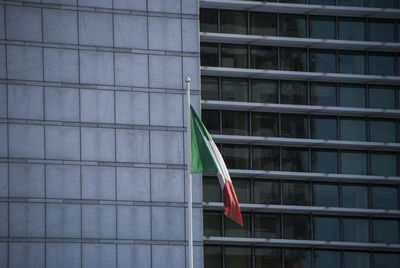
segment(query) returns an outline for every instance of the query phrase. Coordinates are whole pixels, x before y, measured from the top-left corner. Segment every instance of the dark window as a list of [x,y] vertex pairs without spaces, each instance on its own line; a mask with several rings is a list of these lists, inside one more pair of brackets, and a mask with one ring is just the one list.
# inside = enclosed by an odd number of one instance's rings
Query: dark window
[[372,200],[372,208],[381,209],[393,209],[397,210],[398,208],[398,187],[396,186],[372,186],[371,188]]
[[252,113],[252,135],[255,136],[269,136],[274,137],[279,136],[279,125],[278,114],[262,113]]
[[280,102],[283,104],[288,104],[307,105],[308,101],[307,87],[307,83],[302,82],[286,81],[281,81],[280,86]]
[[280,227],[280,214],[269,214],[255,213],[254,216],[254,234],[256,238],[281,238]]
[[298,48],[280,48],[280,70],[295,71],[307,71],[307,56],[306,49]]
[[284,215],[284,238],[287,239],[294,239],[307,240],[311,238],[310,227],[310,216],[308,215],[288,214],[290,215]]
[[396,176],[397,174],[397,161],[396,154],[394,153],[387,153],[375,152],[370,154],[371,162],[371,175],[392,176]]
[[202,99],[207,100],[219,100],[219,86],[218,77],[201,76],[201,95]]
[[247,57],[247,46],[241,45],[237,45],[221,44],[221,67],[243,68],[248,68]]
[[[251,248],[245,247],[225,247],[225,267],[234,268],[251,268],[252,264],[252,259]],[[208,268],[208,266],[204,266],[206,267]],[[221,267],[223,266],[218,266]]]
[[381,267],[388,268],[396,268],[400,267],[400,254],[398,253],[374,253],[374,268],[383,268]]
[[248,81],[247,79],[237,78],[222,78],[221,83],[222,89],[221,87],[222,100],[231,101],[248,101]]
[[222,248],[223,247],[217,246],[204,245],[204,267],[213,268],[221,268],[223,263]]
[[289,148],[283,148],[282,151],[282,170],[285,171],[289,171],[308,172],[309,170],[309,162],[308,151],[307,149]]
[[235,169],[248,169],[249,167],[249,147],[245,146],[235,145],[223,145],[222,150],[222,154],[225,162],[228,168]]
[[278,49],[276,48],[261,46],[251,46],[250,51],[250,67],[253,69],[268,69],[277,70],[278,68]]
[[389,243],[398,244],[400,243],[399,236],[399,221],[397,220],[383,219],[373,219],[373,242],[378,243]]
[[210,134],[219,134],[220,132],[220,120],[219,111],[217,110],[202,110],[201,113],[202,121]]
[[251,217],[250,213],[242,212],[243,227],[240,226],[240,225],[233,221],[227,218],[224,219],[224,236],[227,237],[251,237]]
[[341,140],[356,141],[365,141],[367,140],[366,127],[366,120],[354,118],[341,118],[340,121],[340,136]]
[[339,241],[340,239],[340,222],[339,217],[316,216],[315,216],[313,217],[314,229],[314,240],[331,241]]
[[343,218],[343,241],[360,242],[369,242],[369,219],[365,218]]
[[337,184],[323,183],[314,183],[313,186],[313,204],[314,206],[335,207],[339,207],[339,188]]
[[234,187],[239,203],[250,203],[251,201],[251,197],[250,190],[251,192],[251,187],[249,179],[233,178],[232,177],[232,182],[234,186]]
[[377,86],[370,86],[368,90],[369,96],[369,108],[374,108],[395,109],[395,104],[396,100],[395,95],[395,88],[393,87]]
[[[368,22],[368,35],[370,41],[393,42],[394,42],[395,34],[395,29],[394,20],[374,19],[369,19]],[[383,0],[378,0],[381,1]]]
[[341,255],[340,251],[324,250],[315,250],[314,253],[314,268],[340,268],[341,266]]
[[281,117],[281,136],[283,137],[296,138],[307,138],[308,136],[308,117],[303,115],[286,114],[282,114]]
[[225,10],[221,10],[220,13],[220,29],[221,33],[247,34],[247,13],[242,11]]
[[222,236],[222,214],[221,212],[209,211],[203,211],[203,220],[204,236],[210,236],[208,237],[214,236],[218,237]]
[[201,66],[213,66],[215,67],[219,65],[218,60],[218,44],[210,43],[201,43],[200,50],[200,56]]
[[281,249],[277,248],[261,248],[257,247],[256,249],[255,247],[255,268],[263,268],[267,267],[272,268],[281,268],[282,266]]
[[364,5],[364,0],[339,0],[338,5],[341,6],[354,6],[363,7]]
[[342,151],[341,154],[341,173],[346,174],[354,174],[367,175],[367,155],[365,152],[349,151]]
[[358,85],[352,85],[349,84],[345,85],[340,85],[339,93],[340,97],[340,106],[347,107],[365,107],[366,105],[366,91],[364,86]]
[[311,130],[311,138],[316,139],[321,139],[336,140],[337,138],[337,121],[336,117],[320,117],[314,116],[310,118],[311,122],[310,128]]
[[254,180],[253,185],[253,193],[254,203],[259,204],[280,204],[280,183],[276,181],[260,180]]
[[222,133],[228,135],[249,135],[249,123],[248,121],[249,115],[247,112],[229,111],[222,111]]
[[279,156],[280,156],[279,152],[279,148],[263,147],[253,147],[252,153],[253,159],[252,164],[253,162],[253,164],[252,168],[256,170],[279,170],[280,165]]
[[370,253],[368,252],[345,251],[344,251],[343,260],[344,264],[343,268],[370,268],[371,266],[370,257]]
[[255,35],[277,36],[277,15],[272,13],[251,12],[250,15],[250,34]]
[[203,32],[218,32],[218,11],[215,9],[202,9],[204,8],[200,9],[200,31]]
[[365,40],[365,24],[364,19],[360,18],[339,18],[339,39],[342,40],[357,40],[361,41]]
[[301,205],[306,206],[310,205],[310,190],[309,183],[307,182],[298,182],[292,181],[294,182],[283,182],[282,186],[283,202],[284,205]]
[[312,72],[335,73],[336,71],[336,51],[326,50],[315,50],[311,49],[310,52],[309,56],[310,66],[309,71]]
[[277,81],[269,80],[265,80],[253,79],[251,82],[252,102],[267,103],[278,103],[278,90]]
[[208,202],[221,202],[221,188],[217,177],[203,177],[203,201]]
[[293,37],[306,37],[306,16],[301,15],[285,14],[280,14],[279,19],[280,36]]
[[376,75],[387,75],[391,76],[395,75],[395,55],[391,53],[383,53],[373,52],[375,53],[370,52],[368,58],[369,74]]
[[312,172],[327,173],[338,173],[338,154],[336,150],[325,150],[313,149],[311,153],[311,160]]
[[279,2],[284,3],[306,3],[306,0],[279,0]]
[[342,207],[359,208],[368,208],[368,187],[363,185],[343,185],[342,188]]
[[335,0],[309,0],[309,4],[322,5],[335,5]]
[[310,86],[310,103],[311,105],[332,106],[336,106],[336,86],[335,84],[315,83],[311,83]]
[[338,63],[339,67],[339,71],[340,73],[361,74],[365,74],[365,56],[364,52],[344,51],[340,51],[339,54],[339,61]]
[[284,252],[284,262],[285,268],[311,268],[311,250],[303,249],[285,249]]
[[[370,7],[387,8],[394,8],[395,6],[395,0],[368,0],[368,6]],[[400,5],[397,6],[399,9]],[[381,267],[385,267],[387,266],[383,266]]]
[[[336,22],[335,17],[317,16],[310,16],[309,19],[309,37],[312,38],[331,39],[335,39],[336,35]],[[333,2],[328,4],[330,4],[334,5],[334,0],[314,0],[314,2]]]
[[372,119],[371,119],[369,123],[370,137],[370,141],[377,142],[396,142],[396,121],[394,120]]

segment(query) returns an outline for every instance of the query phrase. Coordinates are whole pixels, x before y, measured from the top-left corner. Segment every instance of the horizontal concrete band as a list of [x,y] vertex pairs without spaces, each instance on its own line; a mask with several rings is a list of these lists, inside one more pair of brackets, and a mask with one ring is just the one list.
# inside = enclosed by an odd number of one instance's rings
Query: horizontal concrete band
[[400,9],[382,8],[356,7],[321,5],[296,4],[282,3],[275,3],[256,1],[219,0],[200,0],[200,7],[205,8],[214,8],[229,9],[250,11],[287,13],[292,14],[297,14],[337,16],[339,13],[340,16],[363,17],[386,18],[398,18],[400,15]]
[[260,246],[299,247],[303,248],[305,247],[335,249],[363,250],[386,251],[400,251],[400,244],[369,243],[350,242],[334,241],[326,241],[304,240],[278,239],[249,238],[219,237],[204,237],[204,245],[211,244],[235,245]]

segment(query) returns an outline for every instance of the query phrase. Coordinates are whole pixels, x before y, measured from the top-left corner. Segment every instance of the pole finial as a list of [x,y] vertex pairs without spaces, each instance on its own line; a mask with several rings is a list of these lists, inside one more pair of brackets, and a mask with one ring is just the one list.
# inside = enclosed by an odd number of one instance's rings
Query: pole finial
[[189,76],[188,75],[185,79],[186,84],[187,83],[190,83],[191,80]]

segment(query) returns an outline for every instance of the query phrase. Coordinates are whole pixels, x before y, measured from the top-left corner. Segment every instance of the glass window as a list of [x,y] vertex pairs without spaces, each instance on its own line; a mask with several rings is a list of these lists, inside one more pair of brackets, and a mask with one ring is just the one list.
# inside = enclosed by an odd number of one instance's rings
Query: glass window
[[296,138],[307,138],[308,136],[308,116],[289,114],[282,114],[281,117],[281,136],[283,137]]
[[218,32],[218,10],[214,9],[206,9],[202,8],[201,10],[200,8],[200,31],[203,32]]
[[396,268],[400,267],[400,254],[398,253],[374,253],[374,268],[383,268],[381,267],[390,268]]
[[368,208],[368,187],[363,185],[343,185],[342,188],[342,207],[359,208]]
[[250,213],[242,212],[243,227],[228,218],[224,218],[224,236],[227,237],[251,237],[251,217]]
[[293,37],[306,37],[306,16],[301,15],[285,14],[280,14],[279,19],[279,26],[280,36]]
[[368,252],[362,252],[348,251],[344,251],[343,259],[344,263],[344,268],[369,268],[371,267],[370,260],[370,253]]
[[222,236],[222,214],[221,212],[211,211],[203,211],[203,220],[204,236],[208,236],[209,237],[214,236],[218,237]]
[[271,214],[259,213],[255,213],[254,216],[254,234],[256,238],[281,238],[280,229],[280,214]]
[[215,66],[213,67],[219,66],[218,55],[218,44],[210,43],[201,43],[200,50],[200,56],[201,66]]
[[365,56],[364,52],[344,51],[340,51],[339,54],[339,60],[338,64],[340,73],[361,74],[365,74]]
[[250,68],[255,69],[268,69],[277,70],[278,68],[278,50],[277,48],[261,46],[251,46],[250,51]]
[[298,48],[280,48],[280,70],[295,71],[307,71],[307,56],[306,49]]
[[373,219],[373,242],[378,243],[389,243],[398,244],[400,243],[399,234],[399,221],[397,220],[381,219]]
[[396,154],[394,153],[387,153],[375,152],[370,154],[371,160],[371,175],[392,176],[396,176],[397,174],[397,163]]
[[393,87],[377,86],[370,86],[368,90],[369,96],[369,108],[374,108],[395,109],[395,104],[396,100],[395,95],[395,88]]
[[[371,41],[390,42],[394,42],[395,35],[395,31],[394,20],[376,19],[372,19],[372,18],[368,20],[368,39]],[[370,3],[371,0],[369,0]],[[381,1],[383,0],[378,0]]]
[[259,204],[280,204],[280,183],[276,181],[260,180],[254,180],[253,185],[253,193],[254,203]]
[[337,121],[336,117],[327,117],[317,116],[313,116],[310,118],[311,122],[311,126],[310,124],[311,132],[311,138],[315,139],[319,139],[336,140],[337,138]]
[[303,249],[285,249],[284,252],[284,267],[287,268],[311,268],[311,250]]
[[[387,8],[394,8],[395,6],[395,0],[368,0],[368,3],[369,7]],[[400,7],[399,5],[398,7]]]
[[314,206],[335,207],[339,207],[339,188],[337,184],[323,183],[314,183],[313,186],[313,204]]
[[310,65],[309,71],[312,72],[335,73],[336,73],[336,51],[326,50],[321,50],[311,49],[309,53],[309,57]]
[[[279,2],[284,3],[306,3],[306,0],[279,0]],[[274,0],[273,2],[275,2]]]
[[311,153],[311,160],[312,172],[325,173],[338,173],[338,154],[336,150],[322,150],[313,149]]
[[340,85],[339,91],[340,97],[340,106],[347,107],[365,107],[366,105],[366,90],[364,86],[358,85]]
[[277,15],[272,13],[251,12],[250,15],[250,34],[255,35],[277,36]]
[[370,137],[370,141],[377,142],[396,142],[396,122],[393,120],[387,120],[371,119],[369,123]]
[[314,216],[313,218],[314,228],[314,240],[329,241],[339,241],[340,239],[340,221],[339,217]]
[[342,40],[357,40],[361,41],[365,40],[365,23],[363,18],[339,18],[339,39]]
[[221,87],[222,100],[231,101],[248,101],[248,81],[247,79],[237,78],[223,78],[221,79],[221,83],[222,89]]
[[225,162],[228,168],[235,169],[248,169],[249,167],[249,147],[247,146],[233,145],[223,145],[222,150],[222,154]]
[[264,113],[252,113],[252,134],[253,136],[257,136],[274,137],[279,136],[279,119],[278,114]]
[[[309,37],[312,38],[331,39],[335,39],[336,35],[336,22],[335,17],[321,16],[310,16],[309,19]],[[322,4],[320,3],[312,3],[315,2],[332,2],[328,4],[334,5],[335,4],[335,0],[311,0],[309,4]]]
[[247,13],[243,11],[224,10],[220,10],[220,29],[221,33],[247,34]]
[[369,219],[363,218],[343,218],[343,241],[360,242],[369,242]]
[[[234,268],[251,268],[252,263],[252,259],[251,248],[245,247],[225,247],[225,267]],[[208,268],[208,266],[204,266],[206,267]],[[218,266],[221,267],[223,266]]]
[[310,229],[310,216],[308,215],[291,214],[287,215],[284,215],[284,238],[287,239],[294,239],[307,240],[311,238]]
[[278,103],[278,88],[277,81],[270,80],[266,80],[254,79],[251,82],[251,90],[252,102],[267,103]]
[[341,118],[340,121],[340,136],[341,140],[356,141],[365,141],[367,140],[366,131],[366,120],[353,118]]
[[222,247],[218,246],[216,246],[204,245],[204,267],[211,268],[221,268],[222,266],[223,261],[222,254]]
[[341,6],[354,6],[363,7],[364,5],[364,0],[339,0],[338,5]]
[[342,151],[341,154],[341,162],[340,160],[341,168],[341,173],[346,174],[354,174],[367,175],[367,155],[365,152],[347,151]]
[[243,45],[239,45],[221,44],[221,67],[242,68],[248,68],[247,57],[247,46]]
[[279,152],[279,148],[269,147],[260,147],[256,146],[258,147],[253,147],[252,153],[253,158],[252,161],[253,165],[252,168],[256,170],[280,170],[280,162],[279,160],[280,156]]
[[281,81],[280,86],[280,102],[283,104],[288,104],[307,105],[308,101],[307,87],[307,83],[303,82],[287,81]]
[[372,200],[372,208],[381,209],[398,209],[398,187],[396,186],[372,186],[371,188]]
[[202,121],[210,134],[219,134],[220,132],[220,120],[219,111],[217,110],[202,110],[201,113]]
[[222,133],[226,135],[249,135],[249,123],[248,121],[249,115],[247,112],[229,111],[222,111]]
[[218,77],[201,76],[201,98],[204,100],[219,100],[219,86]]
[[221,202],[221,188],[217,177],[208,177],[204,176],[203,179],[203,201],[206,202]]
[[341,266],[341,255],[340,251],[324,250],[315,250],[314,253],[314,268],[340,268]]
[[286,205],[302,205],[306,206],[310,205],[310,190],[309,183],[307,182],[301,182],[293,181],[289,182],[285,181],[282,186],[283,196],[283,204]]
[[387,75],[391,76],[395,75],[395,55],[391,53],[386,53],[370,52],[368,58],[369,74],[376,75]]
[[289,171],[308,172],[309,170],[309,162],[308,151],[307,149],[289,148],[283,148],[282,151],[282,170],[285,171]]
[[261,248],[257,247],[256,249],[255,247],[255,268],[263,268],[267,267],[272,268],[281,268],[282,266],[281,249],[277,248]]
[[310,86],[310,103],[311,105],[332,106],[336,106],[336,86],[335,84],[315,83],[311,83]]
[[309,4],[322,5],[335,5],[335,0],[309,0]]
[[235,178],[231,178],[233,183],[234,187],[239,203],[251,203],[251,197],[250,193],[251,189],[251,184],[249,180],[250,179]]

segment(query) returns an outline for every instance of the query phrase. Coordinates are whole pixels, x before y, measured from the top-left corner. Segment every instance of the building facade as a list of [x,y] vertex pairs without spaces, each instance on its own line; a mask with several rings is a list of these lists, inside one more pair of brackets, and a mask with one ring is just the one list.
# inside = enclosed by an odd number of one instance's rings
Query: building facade
[[205,0],[200,2],[201,78],[202,118],[218,144],[230,170],[243,213],[244,229],[223,217],[220,190],[215,178],[208,174],[203,177],[204,267],[277,268],[379,268],[400,266],[399,201],[399,123],[400,107],[399,74],[400,2],[392,1],[299,0],[295,1],[239,1]]

